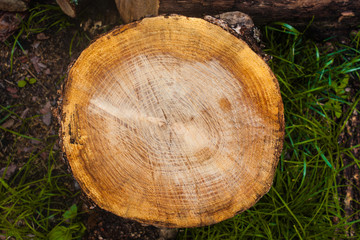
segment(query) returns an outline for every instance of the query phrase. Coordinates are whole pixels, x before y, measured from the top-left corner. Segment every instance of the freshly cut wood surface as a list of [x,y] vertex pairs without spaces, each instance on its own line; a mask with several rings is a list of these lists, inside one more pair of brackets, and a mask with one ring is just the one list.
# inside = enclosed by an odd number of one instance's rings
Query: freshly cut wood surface
[[231,217],[255,204],[271,187],[275,170],[282,147],[284,132],[283,106],[277,81],[270,69],[245,43],[222,29],[201,19],[178,16],[162,17],[147,18],[115,30],[101,37],[86,49],[71,68],[63,93],[61,135],[63,147],[75,177],[86,192],[99,206],[120,216],[157,226],[174,227],[192,227],[213,224]]

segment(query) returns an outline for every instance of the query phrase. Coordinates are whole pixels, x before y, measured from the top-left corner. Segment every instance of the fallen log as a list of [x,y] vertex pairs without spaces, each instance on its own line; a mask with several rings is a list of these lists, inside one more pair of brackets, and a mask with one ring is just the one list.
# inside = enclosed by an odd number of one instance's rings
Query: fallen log
[[73,174],[89,197],[101,207],[120,216],[160,227],[193,227],[213,224],[231,217],[251,207],[270,189],[281,150],[284,134],[283,106],[277,80],[266,63],[241,40],[221,28],[202,19],[173,15],[148,18],[120,27],[99,38],[85,50],[71,67],[62,92],[60,132],[63,150],[70,164]]
[[0,11],[17,12],[23,12],[27,10],[28,8],[28,4],[29,0],[0,0]]
[[325,33],[330,30],[333,33],[338,30],[346,30],[358,26],[360,19],[360,14],[356,14],[360,11],[360,1],[354,0],[320,0],[316,1],[308,0],[294,0],[290,1],[286,0],[223,0],[216,1],[204,0],[199,0],[195,1],[191,0],[145,0],[146,4],[142,4],[143,0],[115,0],[120,14],[124,22],[128,23],[149,15],[168,14],[174,13],[188,16],[201,17],[205,15],[214,15],[231,11],[239,11],[248,14],[254,21],[257,26],[263,25],[277,21],[283,21],[292,25],[297,26],[306,25],[314,18],[313,28],[318,29]]

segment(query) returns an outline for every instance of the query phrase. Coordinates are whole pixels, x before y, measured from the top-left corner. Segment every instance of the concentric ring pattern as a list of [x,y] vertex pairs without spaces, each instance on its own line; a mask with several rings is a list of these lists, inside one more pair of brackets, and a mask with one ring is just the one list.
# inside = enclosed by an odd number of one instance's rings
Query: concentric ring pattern
[[101,207],[120,216],[159,226],[174,227],[188,227],[208,225],[224,220],[250,207],[269,190],[282,146],[284,130],[283,107],[277,81],[266,64],[245,43],[218,27],[200,19],[177,16],[149,18],[117,29],[99,38],[82,53],[71,69],[64,89],[61,130],[63,146],[74,175],[88,195]]

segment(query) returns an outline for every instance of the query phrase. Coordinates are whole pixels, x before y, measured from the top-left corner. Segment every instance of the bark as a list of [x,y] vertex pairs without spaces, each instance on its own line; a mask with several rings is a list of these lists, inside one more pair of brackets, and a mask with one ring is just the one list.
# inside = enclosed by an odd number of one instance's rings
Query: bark
[[121,27],[102,36],[86,49],[71,67],[62,94],[60,112],[62,146],[75,177],[84,191],[101,207],[120,216],[160,227],[191,227],[209,225],[219,222],[247,209],[257,202],[271,187],[282,145],[284,134],[283,106],[277,80],[267,65],[246,43],[220,28],[202,19],[172,15],[145,19]]
[[[360,193],[359,189],[360,183],[360,171],[359,167],[356,163],[356,159],[359,159],[360,155],[360,114],[357,113],[360,111],[360,106],[359,102],[350,117],[347,121],[344,129],[340,135],[339,142],[344,146],[342,147],[351,149],[350,154],[343,154],[342,158],[343,162],[342,166],[346,166],[346,168],[338,174],[337,181],[339,186],[338,190],[340,194],[344,210],[343,215],[347,220],[348,223],[360,219],[360,214],[358,210],[360,209]],[[353,97],[349,98],[349,102],[354,102],[357,94],[360,87],[358,83],[354,82],[348,87],[350,90],[349,95]],[[359,224],[354,224],[351,228],[347,228],[347,237],[352,238],[356,238],[356,230],[359,229]],[[344,106],[342,111],[346,114],[349,110],[349,106]]]
[[90,0],[56,0],[57,3],[65,14],[73,18],[77,17],[78,13],[86,7],[89,1]]
[[123,21],[126,23],[141,19],[142,17],[149,16],[154,16],[158,15],[159,1],[160,0],[115,0],[118,10]]
[[1,11],[18,12],[22,12],[27,10],[28,8],[28,4],[29,0],[0,0],[0,9]]
[[[187,16],[194,16],[199,17],[205,15],[213,15],[230,11],[240,11],[251,16],[256,25],[261,25],[276,21],[283,21],[296,26],[308,24],[314,15],[315,19],[313,26],[324,31],[329,30],[344,29],[357,26],[360,20],[360,1],[356,0],[319,0],[317,1],[309,0],[221,0],[215,1],[211,0],[160,0],[159,5],[158,14],[164,14],[175,13]],[[119,7],[120,13],[137,11],[135,20],[145,16],[148,12],[141,14],[141,10],[137,10],[130,6]],[[128,18],[122,18],[126,22],[133,21]],[[117,2],[124,2],[124,0],[114,0]]]

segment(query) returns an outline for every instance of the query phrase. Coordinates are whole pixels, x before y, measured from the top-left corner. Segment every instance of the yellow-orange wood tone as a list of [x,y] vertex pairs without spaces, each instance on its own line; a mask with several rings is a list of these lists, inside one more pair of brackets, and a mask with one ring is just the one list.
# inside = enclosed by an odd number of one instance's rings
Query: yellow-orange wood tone
[[63,92],[61,135],[64,150],[74,175],[86,193],[101,207],[123,217],[158,226],[171,227],[193,227],[217,223],[251,207],[270,189],[282,147],[284,132],[283,106],[277,80],[265,62],[243,42],[222,29],[201,19],[178,16],[160,16],[123,26],[99,38],[82,53],[70,70]]

